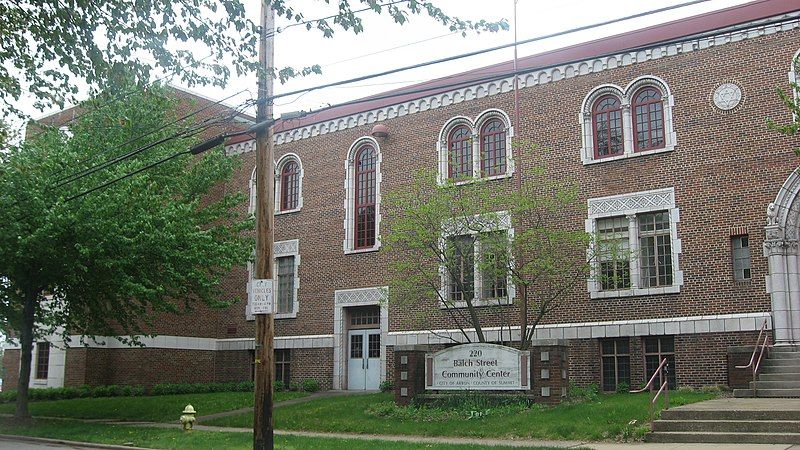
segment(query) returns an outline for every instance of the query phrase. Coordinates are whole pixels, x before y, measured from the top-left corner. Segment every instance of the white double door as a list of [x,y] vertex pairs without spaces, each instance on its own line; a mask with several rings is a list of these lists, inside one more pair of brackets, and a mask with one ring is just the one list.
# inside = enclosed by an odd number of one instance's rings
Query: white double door
[[348,390],[378,390],[380,381],[380,372],[381,334],[380,329],[360,329],[348,331]]

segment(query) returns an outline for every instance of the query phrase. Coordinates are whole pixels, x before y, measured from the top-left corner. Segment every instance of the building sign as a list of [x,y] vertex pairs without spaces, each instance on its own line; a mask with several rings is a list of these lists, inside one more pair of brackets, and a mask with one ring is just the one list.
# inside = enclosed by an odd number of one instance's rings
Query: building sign
[[272,279],[255,279],[250,281],[248,291],[249,297],[249,301],[251,308],[251,313],[255,315],[262,314],[274,314],[274,285]]
[[458,345],[426,356],[426,389],[433,390],[530,390],[530,363],[529,352],[518,350],[510,347],[493,344],[479,343]]

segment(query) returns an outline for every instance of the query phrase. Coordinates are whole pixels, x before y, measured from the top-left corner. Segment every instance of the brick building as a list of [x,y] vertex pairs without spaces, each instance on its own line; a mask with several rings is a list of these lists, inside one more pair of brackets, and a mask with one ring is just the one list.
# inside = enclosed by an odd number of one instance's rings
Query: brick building
[[[551,177],[577,178],[585,212],[556,218],[565,228],[593,232],[600,238],[617,240],[634,255],[621,261],[598,261],[596,270],[612,277],[593,279],[569,293],[569,304],[546,316],[534,336],[569,341],[570,378],[581,384],[597,383],[611,391],[623,382],[637,386],[660,357],[671,358],[675,385],[727,384],[728,348],[753,344],[764,319],[778,345],[800,345],[800,269],[798,265],[798,225],[800,182],[794,150],[800,142],[767,130],[765,119],[787,122],[792,118],[775,89],[791,90],[792,62],[800,49],[800,7],[791,0],[763,0],[523,58],[519,62],[519,126],[514,126],[513,64],[508,62],[394,91],[364,101],[330,109],[276,126],[276,277],[279,287],[275,345],[279,379],[294,381],[315,377],[325,389],[370,389],[393,373],[393,348],[401,344],[446,344],[447,317],[434,309],[426,331],[409,326],[409,311],[385,301],[392,255],[381,250],[382,216],[393,206],[381,201],[387,193],[409,184],[416,169],[437,169],[442,179],[462,174],[491,178],[499,190],[513,189],[516,173],[543,166]],[[164,317],[144,349],[130,349],[111,344],[60,350],[56,341],[45,358],[36,353],[33,360],[49,366],[47,385],[111,384],[250,379],[252,373],[254,322],[243,303],[223,311],[201,311],[187,317]],[[228,189],[253,190],[254,142],[245,140],[226,146],[229,156],[243,159],[242,169]],[[249,268],[241,267],[225,280],[230,297],[245,297]],[[535,142],[542,151],[511,160],[511,138]],[[5,387],[13,386],[18,352],[7,346]],[[500,341],[498,323],[488,323],[487,340]],[[474,270],[474,292],[482,296],[480,272]]]

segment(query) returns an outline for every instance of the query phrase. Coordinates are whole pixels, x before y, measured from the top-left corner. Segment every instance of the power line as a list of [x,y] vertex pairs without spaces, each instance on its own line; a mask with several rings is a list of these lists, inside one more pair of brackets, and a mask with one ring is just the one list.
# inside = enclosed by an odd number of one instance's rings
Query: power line
[[[83,160],[78,164],[82,164],[102,155],[118,149],[155,134],[169,127],[186,120],[202,112],[214,107],[218,106],[223,102],[246,91],[247,90],[243,90],[184,115],[157,128],[132,138],[117,146],[110,147]],[[109,166],[109,161],[84,169],[70,175],[55,180],[57,187],[66,184],[82,177],[86,174],[94,173],[96,171]],[[160,143],[151,144],[140,147],[125,155],[122,155],[112,159],[112,162],[121,158],[126,159],[134,154],[138,154]],[[244,103],[233,109],[236,115],[240,114],[237,108],[241,107],[247,103]]]
[[[113,158],[104,162],[82,170],[65,177],[58,179],[54,187],[59,187],[80,179],[137,155],[145,151],[176,138],[193,136],[206,129],[210,126],[220,124],[217,117],[209,117],[204,121],[185,130],[177,132],[173,135],[155,141],[124,154]],[[220,104],[216,102],[171,122],[165,124],[145,134],[129,140],[120,145],[103,150],[100,154],[108,153],[113,150],[118,150],[129,144],[159,132],[170,126],[183,121],[207,109]],[[221,115],[224,119],[223,123],[240,114],[237,108],[225,115]]]
[[[159,140],[128,154],[110,161],[102,167],[89,173],[80,174],[56,186],[50,186],[45,188],[46,191],[62,186],[90,175],[90,174],[119,163],[123,160],[133,156],[143,151],[175,139],[184,139],[199,134],[208,129],[212,126],[225,123],[240,114],[239,109],[249,104],[249,102],[245,102],[226,115],[219,115],[215,117],[208,118],[205,122],[199,126],[178,132]],[[33,217],[36,213],[30,211],[16,219],[17,222]],[[96,188],[88,190],[92,192],[109,185],[121,180],[112,180],[112,182],[107,182]],[[133,175],[154,166],[167,161],[162,161],[155,164],[151,164],[144,169],[135,171]],[[22,202],[16,199],[10,207],[17,206]],[[79,198],[90,192],[85,192],[71,197]],[[133,174],[128,174],[119,178],[123,179],[127,178]],[[173,155],[170,159],[181,155]],[[188,151],[193,154],[193,149]],[[121,147],[112,147],[112,149],[117,148]]]
[[159,139],[135,150],[111,159],[100,164],[80,172],[57,183],[51,188],[57,188],[76,181],[129,159],[148,150],[175,139],[192,137],[206,130],[211,126],[222,122],[216,119],[212,120],[208,119],[200,124],[178,132],[170,136]]
[[427,38],[412,42],[389,48],[365,54],[321,65],[321,67],[329,67],[343,63],[352,61],[360,59],[367,57],[376,55],[422,43],[427,42],[445,37],[453,36],[459,32],[454,32]]
[[[101,109],[110,105],[117,101],[119,101],[136,92],[140,89],[146,87],[151,86],[159,82],[177,75],[179,69],[176,69],[173,73],[167,74],[146,83],[140,87],[135,87],[129,90],[117,94],[112,98],[99,105],[95,110]],[[74,116],[65,122],[59,124],[59,127],[67,125],[75,121],[89,112],[88,110],[85,111]],[[200,63],[214,55],[212,53],[196,61],[196,63]],[[33,139],[43,133],[47,130],[42,130],[29,138]],[[40,124],[46,127],[52,127],[48,124]],[[32,120],[34,123],[39,124],[39,120]],[[53,114],[46,116],[42,119],[52,116]],[[80,106],[81,105],[76,105],[72,108]]]
[[129,178],[146,170],[167,162],[180,156],[191,154],[192,152],[188,150],[180,152],[178,152],[172,155],[147,165],[134,171],[103,183],[95,187],[69,197],[65,198],[63,202],[66,203],[83,197],[98,190],[102,189],[125,179]]
[[647,11],[623,17],[574,28],[558,32],[531,38],[520,41],[465,53],[420,63],[376,73],[316,86],[273,95],[268,101],[309,91],[342,85],[401,72],[465,58],[521,45],[586,30],[621,22],[650,15],[673,10],[710,1],[711,0],[691,0],[691,1]]
[[[474,74],[487,74],[488,76],[448,83],[432,85],[408,90],[394,91],[385,95],[379,95],[343,102],[307,112],[304,116],[311,116],[332,109],[363,103],[417,94],[423,94],[429,92],[446,90],[499,80],[513,76],[518,76],[530,72],[532,68],[525,68],[515,71],[473,71]],[[650,43],[647,47],[668,45],[685,41],[688,37],[684,36],[678,38]],[[595,56],[599,58],[630,52],[642,48],[641,46],[617,50],[611,53]],[[536,67],[537,71],[553,67],[571,64],[582,61],[582,59],[563,61],[555,65]],[[690,36],[695,39],[716,35],[719,31],[710,31]],[[784,17],[758,24],[762,26],[766,26],[787,21]],[[752,27],[751,23],[729,28],[729,33]],[[325,84],[305,90],[299,90],[293,93],[306,92],[329,87]]]
[[[340,16],[340,14],[336,14],[334,15],[301,21],[293,23],[284,27],[278,27],[273,31],[267,33],[266,37],[269,38],[273,37],[277,34],[282,32],[287,29],[302,25],[311,24],[313,23],[336,18]],[[378,4],[381,6],[389,6],[397,4],[409,2],[411,0],[396,0],[390,2]],[[353,14],[369,11],[375,11],[370,6],[362,9],[349,11]]]

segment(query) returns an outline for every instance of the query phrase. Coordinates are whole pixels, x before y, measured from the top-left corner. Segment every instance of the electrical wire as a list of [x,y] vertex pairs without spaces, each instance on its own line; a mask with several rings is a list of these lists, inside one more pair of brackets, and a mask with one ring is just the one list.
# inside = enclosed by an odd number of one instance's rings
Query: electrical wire
[[[97,154],[83,160],[82,163],[86,162],[99,156],[121,148],[159,132],[169,127],[189,119],[209,109],[220,105],[221,103],[246,91],[242,90],[220,100],[193,111],[143,134],[130,139],[118,146],[111,147]],[[55,187],[59,187],[102,169],[111,165],[114,161],[126,159],[133,155],[138,154],[163,142],[148,144],[124,155],[119,156],[105,162],[79,171],[68,176],[57,179]],[[237,113],[239,109],[234,109]]]
[[[532,68],[523,68],[516,71],[475,71],[471,73],[482,73],[488,76],[448,83],[439,84],[411,89],[391,92],[384,95],[379,95],[362,98],[327,106],[322,108],[306,112],[304,117],[309,117],[332,109],[375,101],[418,94],[424,94],[433,91],[440,91],[459,88],[504,79],[509,77],[522,75],[531,72]],[[646,47],[669,45],[686,41],[690,37],[684,36],[683,37],[650,43]],[[608,54],[596,55],[598,59],[622,53],[628,53],[643,48],[639,46],[617,50]],[[536,70],[545,70],[549,68],[572,64],[582,61],[584,59],[578,59],[567,61],[563,61],[553,65],[537,67]],[[719,34],[718,30],[692,35],[691,39],[698,39]],[[773,20],[761,23],[758,26],[767,26],[779,23],[786,22],[787,18],[778,18]],[[728,32],[732,33],[744,29],[751,28],[752,24],[744,24],[737,27],[730,27]],[[308,90],[315,90],[321,87],[315,87]],[[306,92],[302,89],[297,92]]]
[[216,117],[211,117],[186,129],[177,132],[170,136],[165,137],[138,148],[132,151],[116,157],[94,166],[64,179],[57,183],[54,187],[60,187],[114,165],[118,163],[133,157],[159,145],[177,138],[184,138],[193,136],[211,127],[211,126],[229,122],[232,117],[225,117],[221,119]]
[[643,12],[615,19],[599,22],[562,31],[539,36],[519,41],[488,48],[446,57],[380,72],[316,86],[273,95],[267,100],[270,101],[279,98],[299,94],[308,91],[328,88],[356,82],[428,66],[462,59],[512,47],[518,45],[530,43],[564,35],[587,30],[659,13],[673,10],[710,1],[711,0],[692,0],[686,2]]
[[[112,98],[100,105],[94,110],[101,109],[121,100],[145,87],[151,86],[159,82],[175,76],[178,72],[177,68],[174,72],[155,79],[146,83],[141,87],[136,87],[124,92],[117,94]],[[88,110],[71,117],[69,120],[59,124],[59,128],[74,122],[89,112]],[[196,63],[200,63],[214,55],[212,53],[196,61]],[[28,138],[32,139],[47,131],[48,130],[44,129],[33,135]],[[39,124],[39,120],[32,120],[39,125],[45,125],[46,129],[52,125]],[[43,119],[52,116],[52,114],[43,118]]]
[[[277,34],[294,27],[336,18],[340,16],[340,14],[336,14],[334,15],[301,21],[290,24],[284,27],[276,27],[274,31],[267,33],[266,38],[274,37]],[[390,2],[378,4],[381,6],[391,6],[397,4],[409,2],[411,0],[396,0]],[[354,15],[363,12],[375,10],[370,7],[361,9],[349,11]]]

